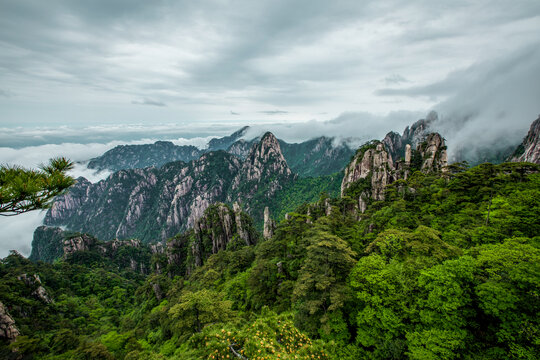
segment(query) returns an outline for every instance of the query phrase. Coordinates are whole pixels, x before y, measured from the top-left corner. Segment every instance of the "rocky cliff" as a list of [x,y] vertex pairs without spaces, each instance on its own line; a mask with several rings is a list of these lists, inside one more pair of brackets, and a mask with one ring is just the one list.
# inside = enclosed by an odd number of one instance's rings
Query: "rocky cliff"
[[[426,173],[446,171],[447,159],[445,142],[441,135],[437,133],[424,134],[422,139],[416,139],[417,148],[412,151],[410,143],[410,130],[406,130],[407,137],[394,133],[387,135],[383,141],[372,141],[361,147],[345,170],[341,186],[341,197],[348,196],[358,201],[356,205],[361,213],[365,211],[369,202],[386,199],[384,192],[387,185],[399,179],[406,179],[410,173],[419,170]],[[403,152],[404,157],[396,161],[392,159],[392,151],[401,153],[400,147],[404,147]]]
[[346,191],[354,185],[361,187],[359,196],[366,198],[368,197],[375,200],[380,200],[384,199],[384,187],[391,182],[392,172],[394,168],[392,159],[382,142],[375,141],[367,144],[360,149],[346,169],[342,182],[341,191],[343,197]]
[[51,226],[64,226],[73,231],[93,234],[102,239],[118,238],[122,239],[135,237],[145,242],[153,242],[167,239],[184,230],[193,227],[196,221],[212,203],[225,202],[232,204],[235,200],[251,206],[245,208],[262,220],[263,202],[264,198],[270,197],[295,178],[283,156],[278,141],[271,133],[267,133],[259,143],[253,145],[246,160],[242,161],[237,157],[222,151],[210,152],[188,163],[180,162],[169,163],[158,169],[153,168],[122,170],[93,185],[81,177],[68,193],[57,198],[45,217],[44,224]]
[[46,304],[49,304],[54,302],[52,298],[48,294],[46,290],[43,286],[40,278],[38,274],[29,275],[24,273],[16,277],[21,281],[28,287],[29,287],[31,291],[31,295]]
[[529,162],[533,163],[540,164],[540,114],[538,118],[533,122],[527,135],[511,156],[506,160],[513,162]]
[[240,170],[236,175],[232,183],[231,194],[228,196],[230,201],[236,196],[241,199],[245,200],[251,197],[258,191],[261,186],[267,187],[267,197],[272,196],[276,191],[280,189],[283,182],[295,178],[287,163],[281,151],[280,145],[276,137],[268,131],[257,144],[256,142],[252,147]]

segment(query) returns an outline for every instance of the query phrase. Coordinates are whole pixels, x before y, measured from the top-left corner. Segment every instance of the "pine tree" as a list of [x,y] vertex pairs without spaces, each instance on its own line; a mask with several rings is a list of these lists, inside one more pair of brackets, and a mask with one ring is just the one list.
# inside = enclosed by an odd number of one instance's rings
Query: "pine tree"
[[65,158],[61,157],[59,158],[51,159],[48,165],[44,165],[38,170],[30,170],[17,166],[0,166],[0,215],[5,216],[12,216],[33,210],[42,209],[49,207],[53,198],[61,193],[74,184],[74,179],[65,173],[73,168],[73,163]]

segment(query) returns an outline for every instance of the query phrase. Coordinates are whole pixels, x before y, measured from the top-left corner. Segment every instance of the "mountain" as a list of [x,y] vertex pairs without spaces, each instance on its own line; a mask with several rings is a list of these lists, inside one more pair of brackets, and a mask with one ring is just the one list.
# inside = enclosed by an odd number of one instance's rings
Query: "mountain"
[[211,204],[218,202],[232,203],[238,201],[245,204],[247,211],[262,220],[265,199],[270,198],[295,178],[282,155],[278,140],[270,133],[266,133],[260,142],[254,145],[245,161],[223,151],[212,152],[204,154],[198,159],[187,163],[179,161],[169,163],[158,169],[153,167],[142,169],[121,170],[94,185],[83,178],[79,178],[69,192],[57,198],[45,216],[44,224],[51,226],[65,226],[72,231],[89,232],[102,239],[138,237],[145,242],[166,239],[187,228],[193,227],[196,221]]
[[210,140],[208,144],[207,151],[226,150],[234,143],[244,136],[249,128],[249,126],[245,126],[232,134],[228,136],[220,138],[215,138]]
[[[521,162],[496,165],[486,163],[469,169],[465,164],[447,165],[445,138],[419,125],[414,130],[366,143],[357,150],[342,174],[300,178],[290,170],[279,141],[270,132],[253,144],[244,160],[223,151],[210,152],[189,163],[173,162],[157,168],[122,170],[96,185],[80,180],[75,189],[49,211],[66,220],[78,219],[100,231],[119,219],[115,231],[130,231],[142,224],[166,224],[168,219],[187,223],[191,204],[199,204],[191,225],[166,240],[148,243],[134,239],[102,241],[92,235],[43,226],[35,231],[31,261],[14,252],[0,262],[0,359],[154,359],[392,359],[477,359],[536,358],[540,348],[535,336],[539,325],[540,248],[537,235],[540,231],[540,165]],[[318,195],[321,183],[336,185],[339,190],[306,202],[303,192]],[[263,214],[263,235],[247,212]],[[277,223],[274,218],[290,205],[294,208]],[[202,203],[226,198],[203,209]]]
[[101,156],[90,160],[87,166],[88,168],[98,170],[107,170],[116,171],[128,169],[143,168],[154,166],[159,167],[169,162],[178,161],[188,162],[197,159],[202,155],[202,151],[194,146],[179,146],[167,141],[158,141],[153,144],[135,145],[123,145],[117,146],[105,153]]
[[540,164],[540,114],[538,118],[533,122],[527,135],[523,140],[521,144],[517,147],[513,154],[506,161],[519,162],[530,162]]
[[210,140],[206,149],[201,150],[194,146],[190,145],[176,145],[169,141],[158,141],[152,144],[132,145],[120,145],[89,161],[87,167],[98,171],[105,170],[115,171],[151,167],[160,167],[167,163],[177,161],[188,162],[199,159],[204,153],[220,150],[225,150],[244,135],[250,127],[246,126],[228,136],[220,138],[215,138]]
[[[87,166],[91,169],[115,171],[148,167],[152,166],[160,167],[169,162],[178,161],[189,162],[197,159],[204,154],[212,151],[223,150],[242,159],[247,157],[253,145],[261,140],[261,136],[250,140],[241,139],[250,127],[245,126],[227,137],[210,139],[206,149],[200,150],[193,146],[179,146],[167,141],[158,141],[153,144],[135,145],[124,145],[118,146],[97,157],[90,160]],[[354,153],[352,149],[345,144],[335,145],[332,138],[322,137],[299,143],[287,143],[283,140],[279,140],[283,155],[292,171],[302,177],[327,175],[341,171]]]
[[284,156],[288,164],[292,171],[302,177],[314,177],[324,175],[328,175],[342,171],[354,153],[354,150],[344,143],[334,145],[334,139],[323,136],[300,143],[288,143],[280,141],[281,148]]

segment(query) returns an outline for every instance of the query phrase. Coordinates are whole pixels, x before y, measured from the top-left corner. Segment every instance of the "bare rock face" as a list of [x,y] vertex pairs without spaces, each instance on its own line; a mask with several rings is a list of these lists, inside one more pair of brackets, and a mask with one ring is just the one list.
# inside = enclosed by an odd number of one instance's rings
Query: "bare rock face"
[[89,251],[96,243],[96,239],[84,233],[83,235],[65,239],[63,242],[63,247],[64,259],[76,252]]
[[270,212],[268,207],[265,207],[264,212],[264,219],[263,238],[266,240],[270,239],[274,234],[274,231],[276,226],[275,222],[270,216]]
[[360,151],[353,159],[349,165],[345,170],[345,174],[341,186],[341,195],[344,196],[347,189],[353,184],[362,179],[366,179],[371,178],[371,198],[375,200],[384,200],[384,187],[391,182],[393,165],[392,158],[386,150],[381,142],[377,142],[374,147],[372,146],[364,151]]
[[48,294],[46,290],[42,285],[39,275],[36,274],[30,275],[24,273],[16,277],[21,281],[22,281],[29,287],[33,290],[32,295],[43,302],[49,304],[54,302]]
[[399,134],[395,132],[389,132],[382,141],[382,142],[394,161],[398,160],[403,149],[404,143],[403,137]]
[[[240,194],[238,194],[238,198],[243,199],[247,199],[257,191],[260,183],[264,180],[274,177],[276,179],[269,184],[265,184],[267,187],[267,196],[272,196],[277,190],[281,189],[281,185],[280,180],[285,180],[294,177],[281,151],[279,142],[275,136],[271,133],[267,132],[258,143],[254,144],[251,149],[249,154],[244,162],[240,171],[235,177],[233,181],[232,190],[240,190]],[[232,200],[232,194],[228,197]]]
[[538,118],[533,122],[527,135],[511,157],[507,160],[513,162],[529,162],[533,163],[540,164],[540,114]]
[[5,339],[11,342],[15,341],[17,337],[21,334],[15,325],[15,322],[1,301],[0,303],[0,338]]
[[125,170],[118,171],[105,180],[92,184],[84,179],[79,179],[76,185],[65,194],[57,198],[45,217],[44,224],[51,226],[64,226],[73,231],[92,234],[101,239],[117,238],[122,239],[137,237],[144,242],[153,242],[166,239],[192,226],[210,204],[226,200],[233,179],[243,165],[238,158],[221,151],[205,154],[198,159],[187,164],[180,161],[166,164],[160,169],[152,168]]
[[423,161],[422,162],[421,171],[426,172],[439,172],[445,170],[447,163],[447,153],[445,144],[444,140],[440,134],[436,133],[431,133],[427,135],[427,136],[425,141],[419,144],[417,149]]

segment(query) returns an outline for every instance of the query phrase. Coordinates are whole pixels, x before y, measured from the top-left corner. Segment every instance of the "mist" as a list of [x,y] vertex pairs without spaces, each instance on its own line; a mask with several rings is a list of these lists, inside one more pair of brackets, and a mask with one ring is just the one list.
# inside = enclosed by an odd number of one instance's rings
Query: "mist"
[[445,82],[461,83],[462,85],[455,94],[438,105],[435,110],[439,111],[439,121],[434,124],[434,129],[440,132],[447,140],[450,159],[459,160],[457,156],[474,159],[481,153],[499,151],[509,147],[516,147],[526,135],[531,123],[540,115],[540,43],[534,46],[483,64],[477,64],[463,71],[451,74],[441,85],[442,88]]

